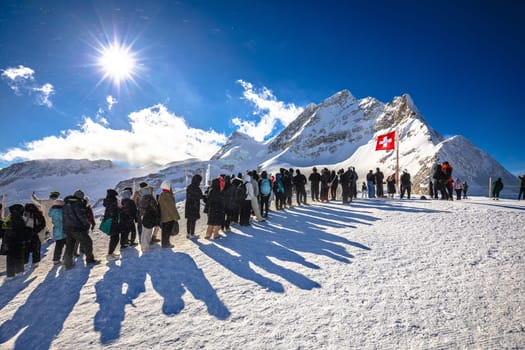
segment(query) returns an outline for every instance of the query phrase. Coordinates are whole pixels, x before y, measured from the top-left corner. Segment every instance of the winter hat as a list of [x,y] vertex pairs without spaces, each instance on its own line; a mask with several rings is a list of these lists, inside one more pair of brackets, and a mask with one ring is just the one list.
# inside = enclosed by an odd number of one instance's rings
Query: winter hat
[[20,215],[22,214],[24,210],[24,206],[21,204],[15,204],[8,207],[9,211],[12,215],[16,215],[16,214]]
[[59,197],[60,196],[60,192],[56,191],[54,191],[50,193],[49,196],[50,199],[55,199]]
[[108,189],[107,192],[107,197],[117,197],[118,195],[118,193],[113,189]]
[[121,194],[122,198],[126,198],[127,199],[131,198],[132,193],[131,188],[126,188],[126,190],[125,188]]
[[79,189],[74,192],[73,196],[79,199],[83,199],[84,197],[84,192]]
[[171,182],[167,180],[166,180],[161,183],[161,189],[164,190],[168,191],[171,190]]
[[140,188],[144,188],[148,186],[149,185],[145,182],[141,182],[139,185]]

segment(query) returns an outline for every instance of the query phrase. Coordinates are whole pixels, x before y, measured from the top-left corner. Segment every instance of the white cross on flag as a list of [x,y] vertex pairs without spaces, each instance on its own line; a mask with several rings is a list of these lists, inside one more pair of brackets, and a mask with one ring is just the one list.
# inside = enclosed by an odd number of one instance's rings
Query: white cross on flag
[[387,150],[394,150],[395,148],[395,131],[390,132],[390,133],[378,136],[376,147],[376,151]]

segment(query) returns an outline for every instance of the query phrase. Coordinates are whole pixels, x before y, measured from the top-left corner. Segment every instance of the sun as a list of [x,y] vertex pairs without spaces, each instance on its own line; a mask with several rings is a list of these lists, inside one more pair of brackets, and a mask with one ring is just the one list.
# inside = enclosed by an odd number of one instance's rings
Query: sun
[[98,65],[104,74],[103,79],[108,79],[112,80],[114,84],[118,86],[123,82],[127,80],[133,80],[137,67],[137,61],[135,55],[131,50],[131,48],[117,43],[113,43],[99,50],[100,56],[98,59]]

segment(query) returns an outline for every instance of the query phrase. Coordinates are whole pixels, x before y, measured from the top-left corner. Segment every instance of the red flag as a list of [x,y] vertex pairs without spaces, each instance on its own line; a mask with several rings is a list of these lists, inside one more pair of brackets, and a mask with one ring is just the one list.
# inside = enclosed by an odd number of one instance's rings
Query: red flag
[[384,135],[380,135],[377,140],[376,149],[376,151],[385,150],[391,150],[395,149],[395,131],[393,131],[389,133]]

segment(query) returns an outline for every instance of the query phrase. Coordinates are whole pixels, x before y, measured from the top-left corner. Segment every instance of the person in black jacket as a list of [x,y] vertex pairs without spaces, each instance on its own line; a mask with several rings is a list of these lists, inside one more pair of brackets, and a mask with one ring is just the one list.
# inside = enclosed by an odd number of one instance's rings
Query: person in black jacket
[[296,169],[296,174],[293,178],[294,184],[296,191],[296,195],[297,203],[298,205],[303,204],[307,204],[307,198],[306,191],[305,187],[307,182],[305,175],[301,173],[299,169]]
[[329,192],[331,184],[330,181],[331,175],[330,171],[326,168],[324,168],[321,173],[321,187],[320,196],[321,202],[328,202],[329,198]]
[[[221,178],[216,178],[212,180],[211,185],[209,189],[207,200],[208,208],[208,218],[207,225],[206,238],[221,238],[218,232],[221,226],[223,225],[225,217],[224,202],[224,197],[221,188],[220,182]],[[249,178],[248,176],[245,178]]]
[[230,221],[233,222],[238,223],[241,209],[243,203],[245,199],[245,187],[243,181],[243,177],[242,173],[238,173],[235,177],[232,173],[231,182],[234,189],[234,196],[231,203],[229,203],[227,209],[229,213]]
[[338,172],[342,189],[342,204],[346,204],[351,203],[352,199],[351,187],[352,175],[352,169],[349,167],[346,172],[344,169],[340,169]]
[[195,235],[196,221],[200,218],[200,214],[201,200],[205,199],[200,186],[202,180],[202,176],[198,174],[194,174],[190,184],[186,190],[185,217],[187,220],[187,238],[195,238],[199,237]]
[[349,170],[350,190],[350,194],[351,198],[357,198],[357,185],[358,175],[355,169],[355,167],[351,166],[350,168],[349,166]]
[[121,248],[126,248],[127,244],[124,233],[122,235],[122,226],[120,222],[121,214],[121,209],[119,205],[118,194],[114,189],[108,189],[106,197],[103,201],[103,205],[105,209],[103,220],[111,218],[112,222],[110,230],[110,238],[108,250],[107,260],[115,260],[120,258],[120,254],[115,254],[114,252],[120,240]]
[[15,277],[15,274],[20,274],[24,272],[24,245],[26,240],[30,239],[32,234],[31,230],[27,228],[23,217],[24,207],[22,204],[14,204],[9,207],[9,214],[2,226],[2,230],[4,233],[3,239],[7,245],[6,266],[6,273],[7,279],[11,279]]
[[442,167],[441,164],[436,164],[433,171],[434,185],[435,199],[439,198],[438,197],[438,192],[441,193],[441,199],[444,200],[448,200],[449,198],[448,193],[446,188],[447,180],[447,175],[442,171]]
[[375,176],[376,190],[376,194],[378,198],[380,198],[384,197],[384,189],[383,185],[384,175],[380,170],[380,168],[376,168],[376,171],[374,175]]
[[95,260],[93,253],[93,242],[89,235],[89,230],[91,226],[88,220],[84,199],[84,194],[81,190],[77,190],[72,196],[68,196],[64,199],[63,216],[63,230],[66,235],[66,250],[64,256],[64,265],[67,270],[74,266],[73,257],[76,241],[80,242],[80,249],[85,254],[86,260],[86,264],[91,265],[95,265],[100,263],[100,260]]
[[[291,170],[285,170],[282,178],[282,182],[284,187],[284,205],[286,208],[286,206],[290,208],[292,207],[293,185],[293,169],[289,169]],[[292,172],[289,171],[292,170]]]
[[140,194],[139,207],[139,215],[141,218],[141,222],[142,226],[140,238],[141,248],[142,252],[151,251],[153,248],[151,244],[153,229],[160,225],[160,208],[153,194],[153,188],[147,185],[143,186],[139,189]]
[[131,199],[132,194],[132,190],[129,186],[123,190],[122,195],[121,221],[122,227],[122,241],[124,244],[123,248],[129,246],[135,246],[139,244],[136,241],[136,234],[137,232],[135,224],[138,220],[138,212],[137,207],[135,201]]
[[501,178],[498,178],[492,185],[491,191],[492,193],[492,199],[495,200],[499,200],[500,192],[503,190],[504,186],[504,185]]
[[321,176],[318,172],[316,167],[313,167],[312,171],[313,171],[310,175],[308,179],[310,181],[311,187],[311,195],[312,201],[319,201],[319,185],[321,180]]
[[338,175],[337,175],[335,170],[332,170],[331,172],[330,181],[331,187],[330,185],[330,190],[331,200],[334,201],[336,200],[337,192],[337,188],[339,184],[339,180]]
[[407,192],[407,198],[410,199],[411,197],[411,180],[410,175],[406,169],[405,169],[400,177],[400,198],[402,199],[404,196],[405,192]]
[[26,243],[24,253],[24,260],[25,264],[29,264],[29,257],[31,254],[32,267],[37,267],[41,259],[41,241],[39,236],[39,232],[45,229],[46,225],[45,219],[42,212],[40,210],[34,203],[26,203],[24,207],[24,212],[23,216],[27,227],[29,227],[31,231],[31,235],[30,239]]
[[[233,185],[232,177],[227,174],[224,178],[224,186],[223,193],[225,212],[225,219],[223,224],[220,228],[225,232],[230,230],[230,226],[232,222],[238,222],[239,216],[240,201],[237,199],[238,195],[240,196],[241,189],[239,189]],[[241,181],[240,187],[244,187]],[[241,190],[244,192],[244,189]],[[239,190],[239,193],[236,191]]]

